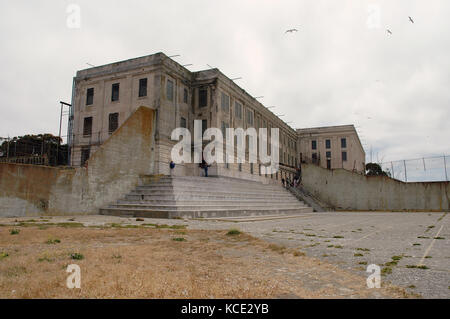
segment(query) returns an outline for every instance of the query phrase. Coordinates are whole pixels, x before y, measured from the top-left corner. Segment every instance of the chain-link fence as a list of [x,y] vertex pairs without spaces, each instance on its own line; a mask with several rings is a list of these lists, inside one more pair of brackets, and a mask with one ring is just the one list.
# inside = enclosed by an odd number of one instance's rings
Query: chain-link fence
[[406,182],[443,181],[449,181],[450,176],[449,163],[450,156],[446,155],[429,157],[405,160],[400,160],[388,162],[378,163],[382,168],[386,172],[393,178]]

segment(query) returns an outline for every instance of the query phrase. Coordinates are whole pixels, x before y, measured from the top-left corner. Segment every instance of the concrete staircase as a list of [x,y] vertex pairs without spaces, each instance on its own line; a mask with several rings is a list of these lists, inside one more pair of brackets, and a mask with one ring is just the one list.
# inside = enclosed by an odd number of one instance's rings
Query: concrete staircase
[[100,209],[100,214],[106,215],[163,218],[206,218],[281,215],[294,215],[314,211],[282,187],[277,185],[266,185],[257,182],[221,177],[162,177],[157,181],[138,187],[115,203]]

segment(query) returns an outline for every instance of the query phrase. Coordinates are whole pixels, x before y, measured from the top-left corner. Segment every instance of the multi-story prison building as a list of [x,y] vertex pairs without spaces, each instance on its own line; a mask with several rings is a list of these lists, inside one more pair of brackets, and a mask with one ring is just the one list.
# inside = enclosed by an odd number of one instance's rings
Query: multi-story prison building
[[[246,129],[250,127],[258,128],[279,128],[279,171],[275,174],[265,174],[259,162],[254,164],[248,162],[248,157],[245,163],[225,163],[213,164],[209,174],[257,180],[279,181],[287,177],[292,179],[300,162],[297,136],[297,132],[234,82],[217,69],[210,69],[193,73],[161,52],[151,55],[78,71],[74,79],[73,106],[73,122],[69,141],[71,145],[71,165],[76,166],[84,165],[92,153],[141,105],[156,110],[155,139],[152,159],[142,159],[149,160],[154,174],[168,174],[172,147],[178,142],[171,140],[171,132],[178,127],[184,127],[189,129],[193,138],[194,120],[202,120],[202,131],[210,127],[225,129],[229,127]],[[200,175],[199,164],[191,164],[177,164],[174,173],[178,175]]]

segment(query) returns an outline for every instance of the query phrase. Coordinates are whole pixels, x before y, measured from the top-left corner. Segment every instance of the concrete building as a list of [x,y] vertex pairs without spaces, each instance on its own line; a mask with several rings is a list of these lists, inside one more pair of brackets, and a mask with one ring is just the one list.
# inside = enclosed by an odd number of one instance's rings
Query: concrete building
[[330,169],[341,168],[362,173],[365,173],[365,152],[355,128],[353,125],[343,125],[341,126],[334,126],[310,128],[301,129],[297,129],[299,149],[299,157],[302,162],[319,164],[322,167]]
[[[298,163],[297,132],[217,69],[211,69],[193,73],[161,52],[151,55],[78,71],[74,80],[72,103],[72,121],[69,125],[69,143],[71,147],[71,166],[82,166],[94,151],[107,140],[114,131],[141,105],[156,110],[154,146],[149,164],[154,174],[168,174],[172,148],[177,142],[171,140],[171,132],[178,127],[188,127],[193,137],[194,120],[202,120],[202,131],[210,127],[225,128],[229,127],[246,129],[250,127],[258,128],[279,128],[280,140],[280,170],[277,174],[266,175],[260,163],[248,164],[248,150],[246,163],[213,164],[209,174],[270,182],[280,181],[282,177],[293,177]],[[200,176],[201,172],[198,164],[176,164],[174,175],[183,176]]]

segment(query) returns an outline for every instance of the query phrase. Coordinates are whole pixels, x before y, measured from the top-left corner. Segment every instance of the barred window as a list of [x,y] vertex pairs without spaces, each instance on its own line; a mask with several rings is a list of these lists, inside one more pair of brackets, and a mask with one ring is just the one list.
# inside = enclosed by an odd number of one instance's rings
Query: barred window
[[93,104],[94,92],[94,88],[88,88],[87,91],[86,101],[86,105],[91,105]]
[[172,101],[173,101],[174,91],[174,85],[173,81],[169,80],[167,80],[166,90],[166,94],[167,100]]
[[92,128],[93,118],[91,117],[86,117],[84,118],[83,135],[86,136],[90,136],[92,133]]
[[119,85],[120,87],[119,83],[114,83],[116,84],[112,84],[112,88],[111,101],[118,101],[119,99]]
[[143,97],[147,96],[147,78],[144,78],[139,80],[139,97]]
[[206,107],[207,105],[207,89],[200,89],[199,92],[199,107]]
[[227,112],[229,112],[229,96],[222,92],[221,97],[221,107],[222,111]]
[[119,113],[110,113],[109,116],[109,133],[111,133],[115,131],[118,127],[118,121]]
[[240,103],[236,102],[235,103],[235,117],[240,118],[238,119],[242,119],[242,105]]

